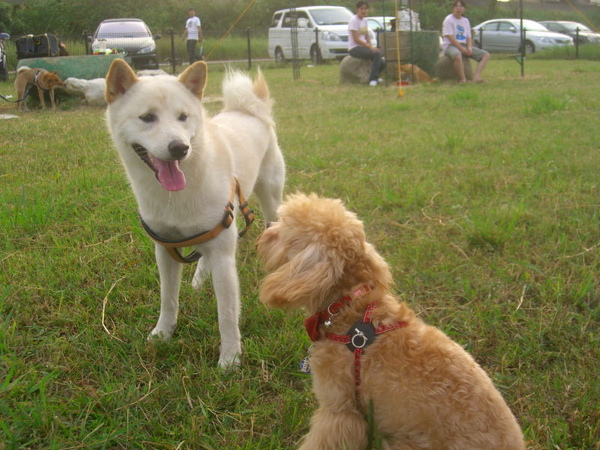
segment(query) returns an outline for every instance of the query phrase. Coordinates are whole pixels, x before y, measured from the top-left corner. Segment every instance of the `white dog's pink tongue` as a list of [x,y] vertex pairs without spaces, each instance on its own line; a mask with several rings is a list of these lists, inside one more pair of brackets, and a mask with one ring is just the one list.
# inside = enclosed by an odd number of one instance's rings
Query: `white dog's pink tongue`
[[170,191],[178,191],[183,189],[186,185],[186,179],[184,174],[179,167],[179,161],[166,161],[155,158],[153,162],[155,167],[158,171],[157,178],[161,185],[166,189]]

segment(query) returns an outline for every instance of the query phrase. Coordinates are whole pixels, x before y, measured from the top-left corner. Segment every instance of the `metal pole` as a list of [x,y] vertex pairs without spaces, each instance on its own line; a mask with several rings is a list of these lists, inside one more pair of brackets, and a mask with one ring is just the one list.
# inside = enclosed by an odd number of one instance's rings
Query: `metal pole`
[[413,16],[413,4],[412,0],[409,0],[409,4],[410,36],[410,52],[411,74],[411,79],[414,85],[414,65],[416,64],[415,57],[414,49]]
[[292,54],[293,76],[294,81],[299,80],[300,76],[300,63],[299,59],[298,38],[297,15],[296,6],[293,0],[290,3],[290,16],[292,20],[290,28],[292,49]]
[[171,50],[171,59],[172,73],[175,74],[176,70],[176,60],[175,51],[174,34],[174,30],[170,29]]
[[523,0],[519,0],[520,18],[520,22],[521,44],[521,59],[520,63],[521,67],[521,76],[524,77],[524,68],[526,51],[525,46],[525,31],[523,27]]
[[319,37],[320,32],[319,27],[315,28],[315,38],[316,56],[316,60],[315,65],[320,65],[322,62],[322,57],[320,48]]
[[89,41],[89,34],[88,30],[84,30],[83,32],[83,36],[85,44],[85,54],[88,55],[90,54]]
[[247,45],[248,65],[248,69],[251,69],[252,64],[251,51],[251,33],[250,28],[247,28]]

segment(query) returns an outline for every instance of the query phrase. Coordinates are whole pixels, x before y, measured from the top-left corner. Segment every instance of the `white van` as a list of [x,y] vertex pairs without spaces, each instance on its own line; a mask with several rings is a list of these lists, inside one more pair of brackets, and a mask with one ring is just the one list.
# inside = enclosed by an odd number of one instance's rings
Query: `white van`
[[[348,54],[348,22],[354,15],[348,8],[337,6],[311,6],[275,11],[268,35],[268,50],[270,58],[274,58],[278,64],[291,59],[311,59],[314,65],[322,60],[335,59],[341,59]],[[297,36],[297,56],[293,51],[293,41]]]

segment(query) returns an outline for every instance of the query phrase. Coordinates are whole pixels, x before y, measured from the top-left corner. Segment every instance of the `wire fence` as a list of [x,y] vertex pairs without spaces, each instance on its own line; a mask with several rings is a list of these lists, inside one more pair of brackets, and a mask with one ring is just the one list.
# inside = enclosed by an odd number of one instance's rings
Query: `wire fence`
[[[190,62],[191,58],[188,50],[187,41],[181,32],[169,29],[151,35],[135,33],[112,33],[95,36],[93,32],[85,30],[78,34],[55,36],[64,49],[64,55],[75,56],[87,55],[122,54],[125,59],[137,69],[162,69],[171,73],[175,73]],[[222,30],[204,33],[204,40],[195,45],[195,60],[204,59],[210,61],[245,61],[250,69],[254,61],[268,58],[267,30],[255,30],[248,29],[229,32]],[[14,71],[23,55],[19,53],[18,44],[24,37],[12,37],[3,43],[7,57],[7,64],[9,71]],[[48,54],[43,50],[37,55],[34,47],[27,57],[59,56],[54,54]],[[32,39],[45,35],[28,36]]]

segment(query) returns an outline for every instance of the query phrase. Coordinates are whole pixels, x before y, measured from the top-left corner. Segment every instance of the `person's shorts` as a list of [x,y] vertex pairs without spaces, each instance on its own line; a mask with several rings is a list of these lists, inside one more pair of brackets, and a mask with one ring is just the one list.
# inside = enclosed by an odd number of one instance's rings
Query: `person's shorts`
[[[469,57],[478,62],[485,56],[488,52],[477,47],[472,47],[472,55]],[[445,51],[444,54],[451,59],[453,59],[457,56],[462,54],[458,48],[450,44]]]

